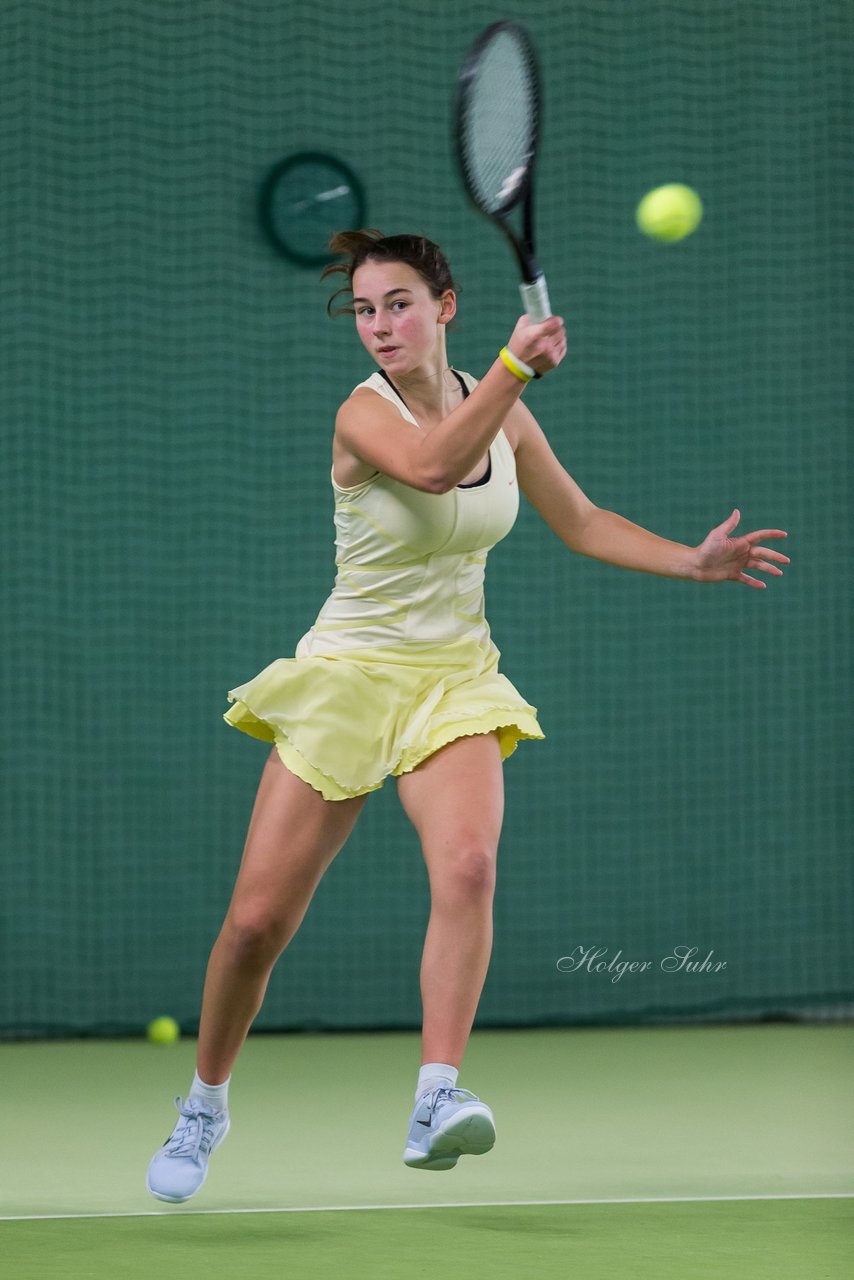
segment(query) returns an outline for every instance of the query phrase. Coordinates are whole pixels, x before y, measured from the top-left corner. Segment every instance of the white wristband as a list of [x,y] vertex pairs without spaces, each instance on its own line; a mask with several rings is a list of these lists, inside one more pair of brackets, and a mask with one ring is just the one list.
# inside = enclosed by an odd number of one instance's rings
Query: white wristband
[[531,379],[533,379],[537,376],[536,371],[525,363],[511,351],[508,344],[506,348],[509,354],[522,371]]

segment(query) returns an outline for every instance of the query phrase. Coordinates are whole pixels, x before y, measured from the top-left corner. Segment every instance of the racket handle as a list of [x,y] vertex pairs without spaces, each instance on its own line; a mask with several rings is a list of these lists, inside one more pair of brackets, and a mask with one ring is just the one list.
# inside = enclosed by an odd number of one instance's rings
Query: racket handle
[[521,283],[520,290],[525,311],[533,322],[540,323],[552,315],[545,278],[542,273],[531,283]]

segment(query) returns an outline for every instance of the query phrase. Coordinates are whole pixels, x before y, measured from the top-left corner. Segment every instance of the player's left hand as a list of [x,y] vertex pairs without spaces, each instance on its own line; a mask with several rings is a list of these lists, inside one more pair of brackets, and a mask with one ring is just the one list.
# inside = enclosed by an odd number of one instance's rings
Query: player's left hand
[[765,589],[766,583],[749,576],[744,570],[749,568],[757,569],[782,577],[782,570],[768,561],[790,564],[789,558],[781,553],[756,544],[766,538],[786,538],[787,532],[780,530],[766,529],[749,533],[733,539],[728,536],[740,521],[740,511],[736,508],[724,522],[710,531],[705,539],[695,550],[693,575],[696,581],[709,582],[735,580],[756,588]]

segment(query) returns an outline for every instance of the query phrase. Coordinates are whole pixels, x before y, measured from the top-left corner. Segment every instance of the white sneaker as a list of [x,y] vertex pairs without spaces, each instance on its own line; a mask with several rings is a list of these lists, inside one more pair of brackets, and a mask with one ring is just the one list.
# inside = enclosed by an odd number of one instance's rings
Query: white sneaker
[[179,1095],[174,1101],[180,1117],[171,1136],[150,1162],[147,1177],[147,1189],[154,1197],[167,1202],[178,1203],[190,1199],[199,1189],[206,1179],[209,1156],[224,1139],[230,1128],[229,1110],[216,1110],[197,1096],[189,1097],[184,1103]]
[[495,1143],[495,1125],[492,1110],[470,1091],[458,1088],[440,1087],[422,1095],[416,1103],[410,1119],[410,1129],[403,1159],[405,1164],[414,1168],[438,1171],[455,1167],[460,1156],[467,1154],[475,1155],[487,1153]]

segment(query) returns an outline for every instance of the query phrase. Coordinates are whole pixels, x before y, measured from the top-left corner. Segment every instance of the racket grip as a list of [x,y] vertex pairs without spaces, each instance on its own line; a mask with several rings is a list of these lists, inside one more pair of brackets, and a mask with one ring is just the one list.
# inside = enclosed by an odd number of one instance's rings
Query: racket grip
[[540,274],[532,283],[521,283],[520,290],[525,311],[533,322],[538,323],[548,319],[552,314],[546,283],[544,275]]

